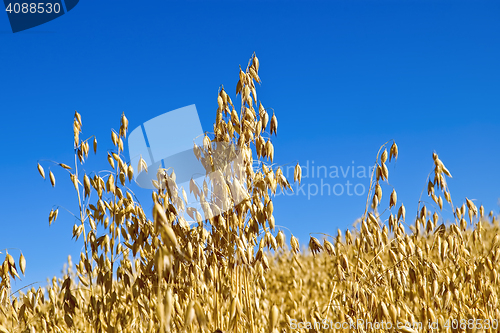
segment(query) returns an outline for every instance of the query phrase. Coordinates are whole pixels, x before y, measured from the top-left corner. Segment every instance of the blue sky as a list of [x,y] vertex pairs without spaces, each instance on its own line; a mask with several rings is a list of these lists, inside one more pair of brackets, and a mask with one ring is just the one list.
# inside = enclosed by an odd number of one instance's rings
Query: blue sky
[[[0,16],[0,110],[2,117],[0,129],[4,139],[0,147],[0,172],[3,177],[0,187],[0,251],[6,248],[17,258],[21,248],[27,260],[26,278],[14,285],[14,290],[37,281],[45,286],[45,279],[59,274],[69,253],[77,260],[82,244],[71,239],[74,217],[60,209],[58,220],[49,228],[47,216],[50,210],[58,204],[76,213],[76,197],[66,173],[53,167],[57,182],[55,190],[38,175],[37,160],[46,159],[72,164],[72,120],[75,109],[83,116],[83,137],[97,135],[100,153],[84,167],[89,172],[106,167],[105,152],[112,148],[110,129],[119,127],[120,114],[125,111],[132,129],[160,114],[195,103],[204,129],[210,130],[215,119],[218,88],[222,83],[233,97],[240,65],[245,67],[254,50],[260,59],[262,86],[256,91],[265,108],[274,108],[279,121],[278,136],[273,139],[276,163],[280,165],[320,165],[328,168],[367,167],[373,165],[379,147],[388,140],[395,139],[401,152],[398,161],[389,165],[389,181],[398,191],[398,202],[406,204],[408,217],[413,217],[421,191],[432,168],[432,151],[436,151],[454,177],[449,182],[453,200],[460,205],[467,197],[498,213],[500,192],[499,158],[500,103],[500,3],[492,1],[351,1],[186,1],[142,3],[134,1],[82,1],[68,14],[38,27],[15,34],[11,32],[6,13]],[[304,194],[276,197],[274,201],[276,225],[286,227],[287,240],[291,230],[303,245],[313,231],[336,235],[337,228],[346,229],[363,213],[366,196],[341,194],[306,196],[323,182],[336,187],[337,194],[347,182],[368,188],[368,178],[340,174],[339,178],[304,178]],[[137,188],[146,211],[150,209],[150,192]],[[391,186],[385,185],[382,205],[387,207]],[[48,173],[49,162],[42,162]]]

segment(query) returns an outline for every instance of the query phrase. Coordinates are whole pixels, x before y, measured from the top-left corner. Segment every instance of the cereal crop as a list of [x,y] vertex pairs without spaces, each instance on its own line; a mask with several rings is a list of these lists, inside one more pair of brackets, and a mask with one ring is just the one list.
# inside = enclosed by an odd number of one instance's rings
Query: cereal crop
[[[222,85],[219,89],[213,133],[206,134],[202,145],[193,147],[193,152],[207,170],[207,181],[201,184],[191,181],[188,191],[200,201],[202,209],[190,207],[183,189],[176,187],[175,169],[158,170],[151,201],[141,207],[131,187],[134,173],[147,170],[145,160],[131,166],[123,153],[129,120],[122,114],[119,130],[110,132],[114,150],[107,154],[109,171],[87,174],[81,171],[83,164],[97,152],[98,142],[94,136],[82,140],[83,117],[76,111],[73,124],[75,161],[69,164],[55,163],[54,173],[41,163],[37,167],[41,177],[49,179],[52,186],[65,174],[74,186],[79,209],[72,236],[82,243],[83,249],[79,258],[69,258],[65,276],[55,278],[44,288],[22,290],[16,293],[11,290],[11,279],[19,279],[30,266],[22,254],[6,253],[0,272],[0,332],[297,332],[497,332],[500,318],[498,268],[500,257],[499,220],[467,198],[454,203],[446,182],[452,175],[436,152],[429,155],[435,167],[427,180],[427,196],[436,204],[428,206],[421,199],[416,215],[410,214],[398,200],[397,192],[389,183],[388,163],[396,163],[399,148],[393,140],[382,145],[378,153],[366,205],[359,212],[360,220],[356,227],[323,237],[311,237],[307,244],[301,244],[293,234],[288,236],[278,227],[273,212],[273,195],[291,187],[290,182],[301,182],[301,169],[297,163],[293,179],[287,180],[279,165],[275,165],[272,139],[278,132],[277,115],[258,100],[256,91],[260,83],[258,58],[254,53],[245,70],[240,69],[234,102]],[[49,224],[64,220],[64,212],[53,208],[48,215]],[[445,204],[454,212],[452,221],[445,221],[441,213]],[[230,157],[241,156],[238,162]]]

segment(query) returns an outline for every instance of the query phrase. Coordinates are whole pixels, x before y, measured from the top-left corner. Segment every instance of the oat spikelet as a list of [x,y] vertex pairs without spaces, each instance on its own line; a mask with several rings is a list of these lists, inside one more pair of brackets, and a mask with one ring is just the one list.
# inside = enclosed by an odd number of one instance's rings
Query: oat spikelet
[[404,206],[402,203],[398,211],[397,220],[399,221],[401,217],[404,222],[405,219],[405,215],[406,211]]
[[138,173],[141,173],[143,171],[148,172],[147,165],[145,161],[142,157],[143,156],[141,156],[138,163]]
[[292,250],[294,253],[298,253],[299,251],[299,243],[297,238],[292,234],[291,236],[290,243]]
[[89,177],[85,174],[84,177],[84,197],[86,197],[90,195],[91,185],[90,186],[90,181]]
[[321,244],[317,238],[313,237],[311,237],[310,240],[309,245],[311,252],[315,255],[320,252],[323,248]]
[[116,133],[112,130],[111,132],[111,136],[113,145],[117,146],[118,144],[118,137]]
[[130,165],[128,165],[127,172],[127,176],[129,180],[129,182],[131,182],[133,178],[133,167]]
[[81,128],[82,124],[81,116],[75,109],[74,119],[75,117],[75,119],[78,123]]
[[45,179],[45,173],[43,168],[38,162],[37,168],[38,166],[38,170],[40,174],[42,177],[43,178]]
[[49,227],[50,225],[50,224],[56,220],[58,215],[58,209],[54,210],[51,210],[51,213],[49,215]]
[[107,159],[112,169],[115,169],[115,166],[114,161],[111,155],[108,153]]
[[392,157],[393,159],[393,156],[395,160],[397,160],[398,154],[398,147],[396,143],[397,142],[393,142],[392,147],[391,145],[390,152],[389,160],[390,162]]
[[277,246],[281,248],[283,248],[285,244],[285,237],[286,239],[284,232],[281,230],[280,229],[276,237]]
[[394,188],[393,190],[390,197],[390,208],[394,206],[396,206],[397,202],[397,194]]
[[126,137],[126,133],[128,129],[128,120],[125,115],[124,113],[122,114],[121,123],[120,131],[123,135],[123,137]]
[[69,170],[73,169],[71,167],[63,163],[59,163],[59,167],[60,166],[65,169]]
[[53,173],[51,172],[53,171],[49,171],[49,175],[50,181],[52,186],[55,187],[55,177]]
[[377,197],[378,201],[381,201],[382,197],[382,189],[380,185],[380,184],[377,183],[375,187],[375,196]]
[[259,68],[259,60],[255,54],[252,60],[252,64],[256,71],[258,72]]
[[78,190],[78,184],[79,182],[77,176],[74,174],[70,174],[70,177],[75,188],[75,190],[79,191]]
[[300,166],[298,162],[294,170],[294,182],[299,181],[299,185],[301,183],[302,171]]
[[271,136],[273,133],[273,131],[276,136],[277,134],[278,122],[276,117],[273,111],[273,115],[271,119],[270,128],[270,132]]
[[328,254],[331,255],[335,255],[335,252],[334,247],[332,243],[325,239],[324,242],[323,247]]
[[383,163],[384,164],[387,160],[388,155],[387,153],[387,149],[385,149],[382,154],[381,157],[381,163]]
[[19,266],[21,271],[23,275],[25,275],[26,261],[24,256],[22,252],[21,253],[19,260]]
[[279,316],[279,310],[277,306],[275,305],[273,305],[270,311],[270,316],[269,314],[270,319],[269,320],[270,324],[269,331],[270,333],[274,332],[274,328],[275,328],[278,322]]

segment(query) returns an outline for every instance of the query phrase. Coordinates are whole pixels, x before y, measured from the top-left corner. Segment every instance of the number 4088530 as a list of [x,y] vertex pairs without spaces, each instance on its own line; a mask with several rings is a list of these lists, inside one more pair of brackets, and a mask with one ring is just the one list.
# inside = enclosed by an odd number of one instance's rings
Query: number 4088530
[[467,329],[488,329],[492,328],[496,330],[498,327],[498,320],[494,319],[460,319],[462,320],[455,319],[447,320],[444,326],[445,328],[460,329],[464,330]]
[[59,13],[61,10],[61,5],[58,3],[9,3],[6,8],[7,12],[16,14],[20,13],[27,14],[29,13],[34,14],[38,13],[40,14],[44,13],[48,14],[53,13]]

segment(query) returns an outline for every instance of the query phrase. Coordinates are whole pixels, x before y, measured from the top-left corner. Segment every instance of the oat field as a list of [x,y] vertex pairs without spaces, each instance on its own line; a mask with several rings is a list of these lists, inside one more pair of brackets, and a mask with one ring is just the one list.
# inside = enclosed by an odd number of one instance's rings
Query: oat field
[[[99,149],[96,137],[81,140],[84,118],[76,112],[73,125],[75,162],[55,165],[70,176],[57,181],[71,181],[78,196],[78,223],[73,226],[73,236],[84,245],[80,258],[69,258],[67,271],[44,288],[25,290],[13,294],[10,279],[18,279],[30,268],[23,255],[6,254],[0,273],[0,332],[364,332],[498,332],[500,313],[498,308],[500,243],[498,219],[467,198],[453,199],[446,183],[451,174],[436,153],[428,152],[435,166],[421,201],[428,195],[435,203],[436,210],[420,203],[416,216],[398,202],[397,191],[390,185],[388,163],[396,163],[399,147],[391,140],[380,147],[365,208],[359,212],[359,226],[323,238],[311,237],[307,245],[278,229],[273,214],[273,194],[291,187],[290,182],[301,182],[301,169],[297,163],[293,179],[286,179],[281,168],[273,163],[274,153],[272,138],[278,131],[278,117],[257,99],[256,89],[260,83],[258,58],[253,54],[245,71],[240,69],[234,103],[222,85],[219,89],[214,131],[205,137],[202,146],[193,147],[195,155],[211,173],[204,185],[191,182],[189,190],[201,203],[201,211],[188,206],[185,192],[175,186],[175,171],[159,169],[152,198],[153,211],[144,211],[130,187],[134,174],[148,169],[144,159],[137,165],[128,164],[123,153],[129,122],[123,114],[118,132],[112,131],[111,138],[115,148],[107,157],[111,172],[84,174],[81,166]],[[242,163],[217,164],[216,143],[225,143],[225,157],[238,151],[243,158]],[[55,174],[45,172],[46,166],[38,164],[38,172],[55,186]],[[446,221],[442,215],[443,205],[454,211],[454,220]],[[60,218],[58,209],[49,212],[49,224]],[[195,223],[188,223],[187,216]]]

